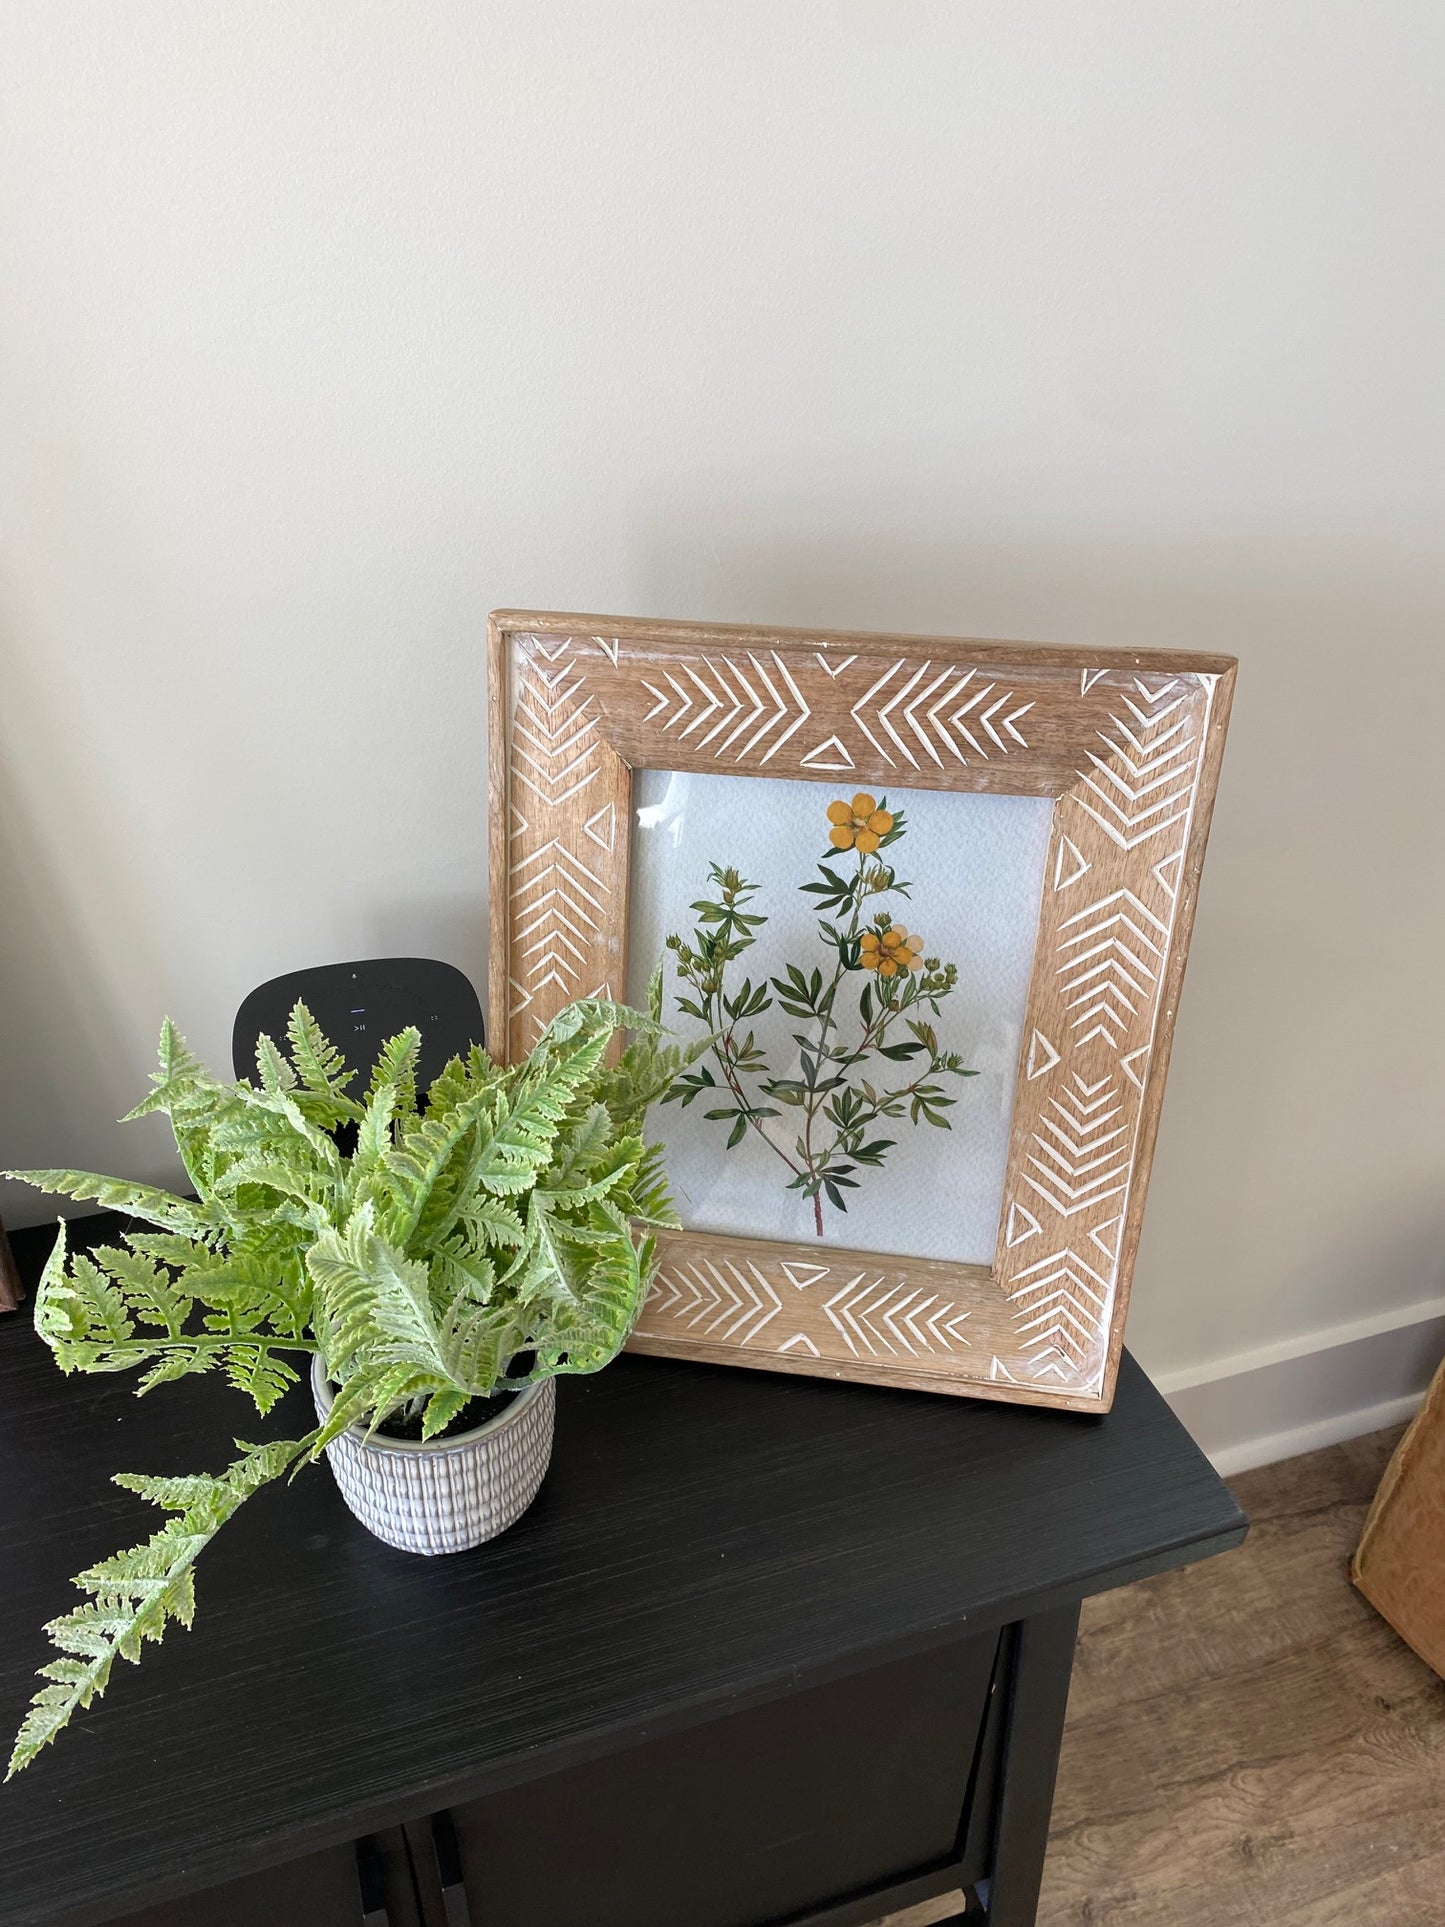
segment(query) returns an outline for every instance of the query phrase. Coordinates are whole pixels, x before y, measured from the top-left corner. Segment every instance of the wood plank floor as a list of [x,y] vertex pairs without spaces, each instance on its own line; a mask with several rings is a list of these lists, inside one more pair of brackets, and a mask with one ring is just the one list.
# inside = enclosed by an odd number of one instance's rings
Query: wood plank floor
[[1046,1927],[1441,1927],[1445,1920],[1445,1687],[1353,1590],[1345,1573],[1365,1512],[1398,1433],[1391,1431],[1243,1475],[1231,1485],[1254,1523],[1239,1551],[1092,1601],[1083,1615],[1039,1919]]
[[[1391,1431],[1243,1475],[1230,1484],[1254,1523],[1245,1547],[1234,1553],[1087,1603],[1083,1612],[1038,1927],[1445,1927],[1445,1687],[1351,1588],[1345,1570],[1368,1504],[1399,1432]],[[936,1902],[889,1925],[919,1927],[947,1908]]]

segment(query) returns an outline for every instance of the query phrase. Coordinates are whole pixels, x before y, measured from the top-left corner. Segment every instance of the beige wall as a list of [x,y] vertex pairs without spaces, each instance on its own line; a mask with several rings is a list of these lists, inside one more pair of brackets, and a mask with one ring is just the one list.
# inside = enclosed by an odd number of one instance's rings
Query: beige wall
[[1445,224],[1445,12],[1426,0],[1176,4],[547,4],[11,4],[0,6],[0,638],[1,1160],[164,1172],[164,1137],[108,1122],[137,1095],[162,1010],[222,1063],[237,999],[263,976],[313,961],[415,947],[481,973],[483,906],[482,616],[497,603],[1234,650],[1244,667],[1171,1080],[1130,1335],[1148,1364],[1181,1380],[1232,1354],[1308,1347],[1321,1329],[1439,1298],[1442,1287],[1442,805]]

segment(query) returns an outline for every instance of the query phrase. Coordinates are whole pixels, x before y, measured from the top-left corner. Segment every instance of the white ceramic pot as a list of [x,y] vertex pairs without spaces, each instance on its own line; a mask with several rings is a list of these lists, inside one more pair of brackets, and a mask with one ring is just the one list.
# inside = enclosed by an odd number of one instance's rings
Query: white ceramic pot
[[[499,1414],[474,1431],[424,1442],[390,1439],[352,1425],[325,1448],[335,1480],[349,1509],[374,1535],[395,1548],[427,1555],[464,1551],[498,1535],[519,1518],[536,1495],[550,1463],[555,1407],[555,1380],[549,1377],[528,1387]],[[312,1386],[318,1417],[324,1422],[333,1400],[319,1355],[313,1361]]]

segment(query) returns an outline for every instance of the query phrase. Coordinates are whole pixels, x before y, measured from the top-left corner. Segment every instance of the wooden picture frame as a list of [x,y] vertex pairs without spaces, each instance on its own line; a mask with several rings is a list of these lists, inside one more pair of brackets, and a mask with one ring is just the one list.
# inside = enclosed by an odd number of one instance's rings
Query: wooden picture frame
[[971,1265],[687,1231],[663,1233],[657,1282],[631,1341],[632,1350],[1093,1412],[1107,1411],[1112,1398],[1175,1017],[1237,667],[1230,657],[503,611],[490,617],[490,1039],[497,1054],[515,1061],[559,1008],[579,995],[622,994],[626,982],[631,788],[637,768],[799,778],[839,789],[915,788],[1050,797],[1053,811],[1016,1078],[1004,1193],[993,1263]]

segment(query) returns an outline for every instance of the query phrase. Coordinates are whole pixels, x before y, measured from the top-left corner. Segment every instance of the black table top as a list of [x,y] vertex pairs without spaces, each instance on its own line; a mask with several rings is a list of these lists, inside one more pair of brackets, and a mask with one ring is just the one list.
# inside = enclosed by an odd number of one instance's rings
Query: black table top
[[[561,1380],[553,1467],[532,1510],[500,1540],[462,1555],[427,1560],[385,1548],[350,1517],[323,1465],[251,1499],[200,1558],[195,1629],[171,1629],[135,1669],[118,1664],[107,1696],[0,1792],[0,1923],[95,1922],[698,1721],[1220,1551],[1244,1537],[1244,1515],[1142,1372],[1126,1355],[1113,1412],[1103,1419],[629,1355],[595,1378]],[[126,1378],[61,1376],[22,1311],[0,1319],[0,1721],[7,1750],[48,1650],[40,1626],[77,1600],[69,1575],[152,1531],[162,1515],[108,1483],[111,1472],[220,1469],[234,1438],[296,1437],[312,1420],[300,1387],[266,1421],[218,1380],[180,1380],[136,1402]],[[50,1232],[15,1237],[22,1269],[33,1278]]]

